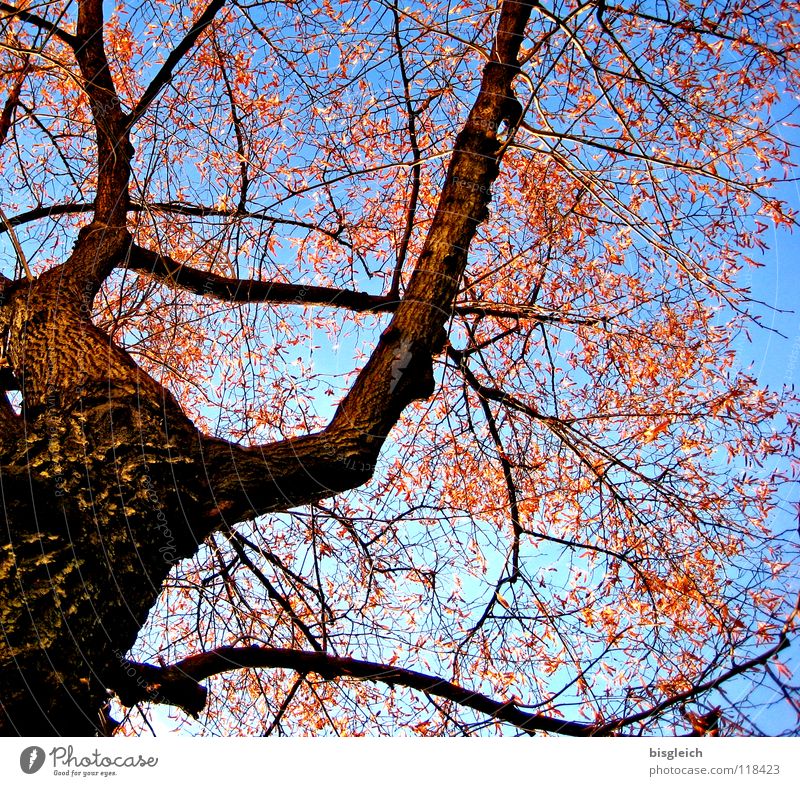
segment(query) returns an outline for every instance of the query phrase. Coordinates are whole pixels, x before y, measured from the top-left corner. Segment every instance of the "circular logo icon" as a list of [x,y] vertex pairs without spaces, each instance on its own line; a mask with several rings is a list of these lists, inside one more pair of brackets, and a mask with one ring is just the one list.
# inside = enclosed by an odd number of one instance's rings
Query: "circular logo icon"
[[43,766],[45,759],[45,753],[43,749],[37,746],[31,746],[24,749],[20,756],[20,766],[23,772],[27,774],[32,774],[37,772]]

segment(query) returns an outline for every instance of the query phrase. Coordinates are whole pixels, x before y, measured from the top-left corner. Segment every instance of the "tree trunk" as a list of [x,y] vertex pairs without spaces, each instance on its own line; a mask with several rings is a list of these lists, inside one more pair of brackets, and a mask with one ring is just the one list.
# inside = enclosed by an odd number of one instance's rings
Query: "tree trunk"
[[130,358],[89,321],[83,304],[57,270],[16,290],[5,306],[8,355],[25,396],[24,424],[3,401],[0,443],[0,479],[4,514],[0,545],[0,669],[5,677],[0,685],[0,731],[4,734],[91,734],[99,727],[98,709],[106,698],[109,681],[115,681],[123,657],[134,642],[174,561],[189,556],[220,521],[205,481],[201,435],[185,417],[169,393],[134,365]]

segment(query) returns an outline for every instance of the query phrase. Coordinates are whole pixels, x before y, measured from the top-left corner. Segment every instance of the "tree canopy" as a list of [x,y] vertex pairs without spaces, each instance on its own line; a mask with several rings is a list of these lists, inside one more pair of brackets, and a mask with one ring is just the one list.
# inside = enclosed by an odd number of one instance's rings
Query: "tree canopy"
[[800,90],[797,2],[747,0],[479,2],[164,0],[111,4],[96,0],[0,1],[0,724],[2,734],[138,734],[158,726],[215,734],[762,734],[765,708],[791,733],[800,726],[800,709],[782,653],[797,625],[797,532],[776,526],[794,476],[798,417],[794,391],[763,389],[734,353],[737,337],[761,325],[750,285],[770,228],[796,222],[773,188],[791,176],[792,146],[782,138]]

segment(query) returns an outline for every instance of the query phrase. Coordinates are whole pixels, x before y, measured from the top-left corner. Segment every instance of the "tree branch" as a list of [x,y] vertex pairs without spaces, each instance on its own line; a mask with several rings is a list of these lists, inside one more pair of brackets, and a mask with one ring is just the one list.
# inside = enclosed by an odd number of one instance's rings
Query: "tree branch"
[[417,114],[414,108],[411,96],[411,83],[407,73],[405,62],[403,45],[400,32],[400,17],[396,2],[392,10],[394,21],[394,37],[403,89],[406,112],[409,141],[413,157],[413,164],[411,170],[411,189],[405,215],[405,224],[401,240],[398,248],[397,257],[389,293],[395,297],[399,296],[402,272],[406,259],[414,226],[421,183],[421,152],[419,146],[416,125]]
[[241,668],[270,668],[291,669],[302,675],[315,673],[326,679],[350,678],[406,687],[447,700],[521,729],[530,734],[539,731],[577,737],[598,736],[616,736],[621,728],[655,717],[676,704],[684,704],[720,686],[734,677],[766,664],[790,644],[789,634],[800,611],[800,595],[794,609],[786,621],[775,645],[761,654],[733,667],[717,677],[687,689],[646,710],[601,724],[593,724],[562,720],[548,715],[525,711],[512,702],[501,702],[433,675],[380,663],[330,655],[319,651],[312,652],[281,648],[224,646],[211,651],[193,655],[167,667],[124,661],[111,687],[126,707],[142,701],[174,705],[195,717],[206,707],[207,690],[200,682],[213,676]]
[[331,287],[291,284],[282,282],[227,278],[214,273],[198,270],[177,262],[171,258],[134,245],[126,262],[127,269],[148,274],[172,287],[183,289],[199,295],[210,296],[229,302],[240,303],[255,302],[290,303],[308,305],[313,304],[347,308],[354,311],[393,311],[397,304],[388,297]]
[[305,681],[305,676],[300,674],[296,679],[270,724],[262,736],[266,737],[270,736],[275,729],[280,727],[281,720],[285,714],[299,689]]
[[298,615],[289,602],[272,584],[266,576],[249,557],[234,535],[229,541],[242,563],[252,572],[265,588],[270,599],[286,612],[294,626],[303,634],[314,650],[319,652],[323,649],[309,628]]
[[54,24],[39,16],[4,2],[0,2],[0,11],[5,12],[5,15],[17,18],[50,33],[74,49],[78,45],[78,41],[76,37]]
[[479,225],[487,218],[491,192],[505,148],[496,134],[516,104],[511,83],[520,71],[517,59],[532,5],[508,0],[502,4],[492,54],[483,71],[480,90],[455,145],[434,217],[403,298],[365,366],[338,407],[327,428],[318,433],[276,443],[246,447],[228,443],[209,446],[209,477],[218,499],[224,500],[226,521],[233,523],[253,515],[313,502],[365,483],[373,474],[378,455],[391,429],[411,402],[428,398],[434,391],[433,358],[447,345],[445,326],[451,316],[471,244]]
[[490,435],[494,444],[503,472],[507,492],[509,507],[509,514],[512,526],[513,543],[512,550],[512,566],[509,578],[510,583],[515,583],[519,575],[520,535],[522,531],[520,519],[517,488],[514,480],[512,466],[506,455],[503,443],[497,426],[497,422],[486,398],[479,396],[480,403],[485,416]]
[[175,67],[194,45],[199,37],[211,23],[218,12],[225,4],[226,0],[213,0],[197,20],[180,43],[170,53],[159,71],[148,86],[127,118],[129,128],[141,117],[159,93],[171,80]]
[[432,675],[380,663],[335,656],[326,653],[254,646],[250,647],[224,647],[191,656],[172,665],[159,667],[149,664],[126,662],[121,670],[124,677],[119,685],[112,686],[122,703],[128,706],[144,701],[174,705],[196,717],[205,707],[207,690],[200,682],[213,676],[241,668],[274,668],[294,670],[300,674],[316,673],[325,679],[347,678],[377,682],[392,686],[402,686],[450,701],[531,733],[540,731],[576,736],[591,736],[594,727],[590,724],[561,720],[550,716],[523,711],[513,701],[502,702]]
[[[178,262],[171,258],[134,245],[124,263],[127,269],[146,274],[171,287],[233,303],[267,303],[301,305],[314,305],[347,309],[358,312],[395,313],[400,302],[391,295],[375,295],[364,292],[332,287],[224,277],[208,271],[199,270]],[[470,315],[569,324],[593,324],[600,320],[564,317],[544,309],[523,304],[505,304],[486,301],[467,301],[454,305],[453,312],[461,316]],[[8,223],[15,222],[13,216]]]
[[[127,210],[134,212],[165,212],[202,218],[211,217],[219,217],[235,219],[251,219],[300,228],[320,233],[335,240],[349,249],[353,245],[341,239],[342,229],[333,230],[324,228],[312,223],[275,215],[260,211],[248,211],[238,208],[226,209],[176,202],[151,202],[146,203],[130,202]],[[62,215],[89,213],[94,212],[94,203],[69,202],[37,207],[8,218],[9,224],[15,226],[46,218]],[[7,231],[4,227],[0,227],[0,234]]]
[[27,55],[19,74],[10,91],[7,99],[0,115],[0,148],[4,143],[12,123],[15,110],[20,103],[20,96],[22,87],[26,77],[30,70],[30,59]]
[[29,280],[33,280],[34,277],[25,256],[21,245],[13,228],[9,223],[4,211],[0,207],[0,224],[5,227],[11,238],[12,244],[19,264]]
[[[230,525],[249,516],[311,503],[365,483],[373,474],[378,454],[389,432],[410,402],[430,396],[434,388],[432,357],[440,352],[446,340],[444,326],[450,318],[471,242],[480,223],[487,218],[492,184],[497,177],[504,148],[496,133],[508,113],[512,82],[519,72],[517,57],[531,9],[529,4],[508,1],[502,4],[493,52],[483,71],[480,91],[457,139],[433,220],[404,297],[368,361],[325,430],[252,448],[214,439],[204,440],[204,457],[218,506],[212,514]],[[80,231],[75,250],[64,266],[71,279],[70,292],[88,302],[113,267],[122,264],[132,245],[125,224],[129,206],[128,183],[132,150],[127,138],[129,118],[123,117],[104,50],[102,0],[79,0],[78,35],[81,45],[76,52],[97,131],[98,165],[98,191],[93,222]],[[180,57],[193,44],[222,2],[213,2],[170,57],[139,104],[139,111],[152,99]],[[204,277],[202,281],[230,295],[225,282]],[[158,256],[138,251],[153,265]],[[329,299],[333,293],[316,291],[316,297]],[[351,296],[362,303],[364,295]]]
[[94,219],[97,223],[124,230],[128,206],[128,186],[130,175],[130,163],[133,153],[122,110],[105,51],[103,32],[104,21],[102,0],[80,0],[78,9],[77,38],[79,45],[75,51],[83,82],[83,87],[88,97],[97,136],[97,190]]
[[774,657],[790,645],[789,633],[793,630],[795,618],[800,614],[800,593],[794,608],[785,623],[775,645],[761,654],[731,668],[719,676],[680,692],[648,709],[638,713],[608,722],[597,729],[597,734],[612,734],[619,729],[660,714],[665,710],[677,704],[683,704],[720,686],[734,677],[752,670],[760,666],[764,666]]

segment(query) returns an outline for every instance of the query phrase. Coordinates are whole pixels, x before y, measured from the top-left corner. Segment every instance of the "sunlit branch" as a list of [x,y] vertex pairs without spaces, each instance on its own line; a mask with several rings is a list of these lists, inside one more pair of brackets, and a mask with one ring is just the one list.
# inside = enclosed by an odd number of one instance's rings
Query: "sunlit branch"
[[[102,0],[79,0],[76,30],[76,38],[79,43],[74,52],[79,66],[83,88],[88,98],[95,131],[97,185],[93,220],[100,225],[115,228],[108,239],[110,246],[115,246],[122,240],[129,197],[130,162],[134,151],[130,144],[119,97],[105,50],[103,5]],[[113,267],[111,262],[112,250],[97,248],[88,253],[91,260],[81,258],[82,254],[74,255],[67,265],[80,275],[93,278],[96,288]]]
[[641,154],[645,156],[645,151],[641,141],[634,132],[631,123],[617,103],[612,97],[608,88],[601,76],[601,70],[575,32],[554,14],[542,9],[542,13],[553,21],[558,24],[594,74],[596,87],[603,96],[610,111],[618,120],[631,142],[640,149]]
[[417,27],[450,39],[460,44],[465,48],[476,52],[485,60],[490,60],[490,54],[488,50],[476,42],[461,37],[454,33],[452,29],[448,26],[441,27],[434,24],[431,19],[420,19],[410,6],[401,7],[395,2],[391,4],[384,2],[379,3],[397,14],[412,21]]
[[[434,162],[441,159],[445,159],[454,152],[450,149],[436,150],[419,161],[409,161],[403,160],[377,164],[347,171],[329,177],[325,177],[300,188],[290,188],[285,196],[276,199],[268,205],[266,209],[273,209],[284,203],[297,197],[347,181],[353,180],[364,176],[396,169],[412,168],[424,163]],[[426,151],[431,149],[431,145]]]
[[[42,121],[36,114],[35,111],[24,102],[20,101],[19,106],[25,113],[28,118],[33,122],[50,141],[53,147],[63,164],[65,173],[70,179],[75,189],[80,192],[82,186],[78,181],[72,169],[74,164],[70,159],[66,157],[52,131]],[[8,218],[10,226],[15,226],[19,223],[14,219],[17,218],[13,216]],[[86,210],[81,212],[89,212],[94,209],[94,205],[87,205]],[[0,235],[6,231],[5,226],[0,225]]]
[[583,551],[589,550],[621,561],[628,565],[633,569],[640,572],[637,562],[644,562],[646,558],[640,557],[631,557],[617,551],[592,544],[559,537],[538,531],[525,528],[521,528],[521,533],[538,540],[542,540],[562,545],[568,548]]
[[5,41],[0,40],[0,51],[7,51],[19,56],[38,58],[51,66],[55,69],[67,80],[73,84],[79,91],[86,92],[85,87],[82,83],[80,78],[73,71],[68,63],[48,54],[41,48],[34,48],[23,46],[12,45]]
[[[477,621],[466,633],[459,641],[453,655],[453,659],[456,664],[456,669],[458,669],[457,662],[467,645],[473,638],[478,631],[482,628],[493,612],[495,607],[500,601],[500,591],[506,584],[510,584],[516,580],[516,575],[512,572],[511,574],[503,576],[497,581],[490,597]],[[505,566],[502,571],[505,572]]]
[[[641,68],[637,62],[623,45],[617,36],[611,29],[605,18],[606,4],[605,0],[597,0],[597,4],[595,16],[600,26],[604,33],[614,44],[617,49],[629,64],[638,78],[643,84],[650,85],[651,81]],[[668,105],[664,99],[657,93],[653,92],[654,97],[659,104],[667,113],[672,114]]]
[[[649,485],[666,498],[675,497],[675,503],[680,510],[685,504],[676,494],[665,489],[658,479],[653,479],[628,466],[618,458],[609,453],[605,448],[576,431],[569,420],[542,414],[534,407],[500,389],[487,386],[479,381],[466,363],[466,352],[447,347],[448,355],[456,364],[466,383],[484,400],[494,401],[544,424],[578,459],[583,467],[594,476],[609,492],[617,504],[628,511],[644,528],[647,524],[628,496],[624,495],[606,476],[605,471],[599,471],[594,463],[582,450],[583,443],[589,442],[589,449],[598,452],[612,464],[619,466]],[[627,559],[626,561],[639,573],[638,569]]]
[[603,183],[588,169],[578,170],[566,156],[556,150],[555,146],[551,146],[542,151],[551,157],[600,201],[609,212],[645,242],[662,253],[667,258],[672,260],[678,267],[702,286],[720,297],[735,312],[755,322],[754,317],[750,314],[726,292],[727,286],[716,276],[706,270],[677,244],[663,241],[653,227],[640,220],[638,216]]
[[553,323],[563,325],[584,325],[589,326],[596,325],[614,318],[614,315],[600,318],[586,317],[559,314],[556,310],[526,303],[514,304],[480,300],[466,300],[458,303],[454,309],[456,314],[519,320],[528,320],[545,323]]
[[765,671],[791,708],[796,712],[799,721],[800,719],[800,689],[796,686],[789,686],[777,675],[769,664],[765,664]]
[[[354,522],[349,518],[341,514],[336,511],[321,504],[314,506],[321,511],[324,515],[328,516],[336,521],[341,525],[363,553],[365,558],[372,568],[374,564],[374,560],[369,550],[369,546],[361,537],[356,529]],[[372,577],[372,571],[371,569],[369,580],[371,585]]]
[[465,361],[465,353],[449,346],[447,350],[448,355],[455,363],[469,385],[478,395],[487,400],[492,400],[510,407],[527,415],[532,419],[547,422],[555,421],[556,419],[538,412],[535,408],[520,401],[501,390],[483,385],[469,368]]

